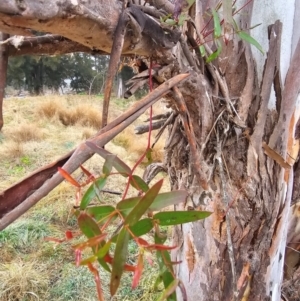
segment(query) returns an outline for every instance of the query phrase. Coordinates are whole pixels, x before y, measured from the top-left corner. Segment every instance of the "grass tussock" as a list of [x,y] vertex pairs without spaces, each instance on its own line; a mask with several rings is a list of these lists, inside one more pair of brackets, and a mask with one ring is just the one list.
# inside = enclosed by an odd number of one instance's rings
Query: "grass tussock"
[[132,130],[131,128],[127,128],[119,134],[113,139],[113,143],[119,146],[121,146],[126,149],[126,150],[130,148],[132,144],[135,140],[134,141],[135,135]]
[[1,156],[5,157],[6,158],[19,158],[23,156],[24,154],[24,147],[22,143],[13,141],[8,141],[3,146],[1,150]]
[[37,109],[37,115],[43,116],[48,119],[52,119],[56,117],[63,125],[68,126],[79,125],[96,129],[100,129],[101,123],[102,121],[101,116],[101,112],[89,103],[83,103],[68,105],[66,102],[62,102],[56,99],[46,101],[40,105]]
[[90,127],[85,127],[84,129],[83,127],[82,134],[82,139],[85,140],[86,140],[92,137],[95,133],[95,129],[94,129]]
[[42,139],[43,138],[43,134],[41,130],[36,124],[32,123],[24,123],[19,125],[15,128],[13,128],[8,131],[8,135],[13,141],[18,143],[22,143],[30,141],[38,141]]
[[[142,135],[135,135],[132,128],[127,128],[121,133],[113,139],[113,143],[120,146],[124,147],[129,154],[130,154],[132,159],[135,160],[140,157],[144,154],[147,147],[148,140],[148,136],[146,134]],[[153,162],[163,162],[164,156],[164,142],[163,140],[159,140],[156,144],[152,150],[151,155]]]
[[39,294],[41,290],[46,290],[48,285],[47,274],[41,271],[41,265],[34,262],[24,262],[19,260],[9,263],[0,265],[0,300],[7,301],[15,301],[24,300],[28,301],[35,300],[39,300]]
[[50,99],[52,100],[45,101],[39,104],[36,109],[36,115],[45,117],[48,119],[52,119],[63,107],[63,102],[62,102],[57,99]]

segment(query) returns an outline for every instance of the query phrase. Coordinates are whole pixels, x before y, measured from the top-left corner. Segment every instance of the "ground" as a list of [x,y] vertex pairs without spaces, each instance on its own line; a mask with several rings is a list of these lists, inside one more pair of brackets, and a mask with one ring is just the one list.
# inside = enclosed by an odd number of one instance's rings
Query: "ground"
[[[62,238],[66,230],[76,230],[76,220],[71,213],[74,202],[75,190],[70,184],[65,181],[21,218],[0,233],[0,300],[4,301],[55,300],[59,301],[80,300],[96,300],[96,293],[93,278],[87,268],[83,267],[77,268],[74,263],[74,253],[71,248],[72,242],[56,245],[45,240],[45,237],[53,237]],[[17,98],[9,98],[4,100],[4,119],[5,125],[0,136],[0,191],[4,190],[36,169],[55,160],[95,133],[101,122],[100,115],[102,100],[100,96],[89,97],[84,95],[75,95],[62,96],[50,95],[52,96]],[[133,125],[107,145],[107,149],[116,154],[131,166],[139,158],[146,146],[146,134],[137,137],[133,134]],[[147,266],[140,286],[135,290],[131,290],[131,274],[126,274],[124,284],[116,296],[114,300],[155,300],[159,293],[153,288],[158,271],[153,267]],[[115,99],[112,101],[111,120],[117,116],[134,102]],[[87,169],[97,175],[101,172],[101,157],[95,156],[84,165]],[[116,191],[121,189],[122,179],[112,176],[106,188]],[[161,162],[163,154],[163,141],[160,141],[153,153],[153,159]],[[104,203],[113,203],[117,202],[117,197],[109,194],[103,194]],[[134,262],[137,254],[135,243],[131,243],[130,257],[129,261]],[[101,273],[104,290],[108,291],[108,274]],[[162,105],[158,103],[154,109],[154,113],[161,113]],[[82,174],[79,170],[74,176],[78,180],[82,180]],[[168,183],[165,179],[164,191],[168,189]],[[143,169],[139,168],[137,174],[142,175]],[[146,119],[145,114],[138,123]]]

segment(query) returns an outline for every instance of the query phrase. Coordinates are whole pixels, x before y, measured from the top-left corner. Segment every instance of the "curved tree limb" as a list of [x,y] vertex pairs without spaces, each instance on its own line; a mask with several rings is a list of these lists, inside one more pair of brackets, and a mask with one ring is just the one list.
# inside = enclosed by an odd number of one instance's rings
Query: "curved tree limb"
[[[0,31],[13,35],[32,36],[32,30],[36,31],[61,35],[68,39],[90,48],[107,53],[111,52],[114,34],[121,12],[121,2],[117,0],[106,1],[102,0],[78,1],[67,0],[63,1],[57,0],[49,0],[45,2],[41,2],[33,0],[28,0],[20,2],[16,1],[5,0],[0,2]],[[132,31],[127,30],[125,35],[124,44],[122,48],[122,54],[144,55],[149,56],[154,53],[157,46],[150,37],[144,34],[138,43],[132,44]],[[167,39],[169,34],[165,34]]]
[[94,50],[90,48],[73,41],[69,40],[64,37],[60,35],[56,35],[46,34],[47,35],[32,37],[25,37],[18,45],[14,45],[13,37],[11,37],[12,40],[7,41],[7,44],[9,56],[34,55],[58,55],[77,52],[83,52],[93,54],[97,54],[106,55],[106,52]]

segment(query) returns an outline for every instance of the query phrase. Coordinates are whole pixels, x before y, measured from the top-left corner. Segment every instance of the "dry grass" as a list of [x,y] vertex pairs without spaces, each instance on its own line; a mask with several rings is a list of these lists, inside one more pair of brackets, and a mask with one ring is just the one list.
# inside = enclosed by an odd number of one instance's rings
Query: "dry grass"
[[17,260],[10,263],[0,265],[0,299],[3,301],[36,300],[40,299],[38,297],[39,291],[47,289],[48,283],[47,274],[41,271],[41,264],[34,262],[24,262],[20,260]]
[[8,135],[14,142],[18,143],[22,143],[30,141],[38,141],[42,139],[43,138],[43,134],[39,127],[35,124],[31,123],[32,124],[26,123],[22,123],[15,128],[10,129],[9,128]]
[[[138,135],[134,134],[134,126],[129,127],[113,139],[113,143],[120,146],[124,147],[130,156],[131,160],[135,161],[136,160],[143,155],[147,147],[148,138],[148,134]],[[152,151],[151,155],[154,162],[163,162],[164,152],[164,139],[160,139],[156,144]],[[154,135],[152,135],[152,141],[154,141]]]
[[94,129],[90,127],[86,127],[82,129],[82,139],[85,140],[86,140],[92,137],[95,133],[96,132],[95,129]]
[[19,142],[9,141],[3,145],[3,147],[1,153],[1,157],[8,158],[19,158],[23,156],[24,154],[24,148],[23,144]]
[[39,116],[43,116],[49,119],[53,118],[61,108],[62,106],[62,101],[60,101],[57,99],[49,99],[51,100],[47,100],[39,104],[39,105],[36,109],[36,115]]
[[36,112],[38,116],[42,116],[48,119],[52,120],[56,117],[63,125],[68,126],[79,125],[92,128],[99,129],[101,125],[101,112],[89,103],[76,103],[68,104],[67,101],[60,101],[57,99],[51,99],[44,102],[37,108]]

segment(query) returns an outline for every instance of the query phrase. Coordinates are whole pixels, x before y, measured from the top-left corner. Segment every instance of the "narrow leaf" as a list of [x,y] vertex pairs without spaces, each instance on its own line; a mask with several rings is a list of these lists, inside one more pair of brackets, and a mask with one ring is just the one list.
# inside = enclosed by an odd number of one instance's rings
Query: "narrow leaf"
[[114,160],[116,159],[116,155],[110,154],[106,156],[105,162],[102,169],[104,175],[107,177],[110,175],[113,165]]
[[79,188],[81,187],[79,183],[66,171],[60,167],[58,167],[58,170],[61,175],[70,183],[75,186]]
[[93,255],[94,256],[91,256],[81,261],[80,261],[79,265],[83,266],[84,265],[89,265],[87,264],[95,262],[98,258],[96,257],[98,256]]
[[253,45],[263,54],[264,54],[263,48],[262,47],[255,39],[245,32],[244,31],[240,31],[239,33],[238,31],[238,36],[243,40]]
[[83,234],[89,238],[102,234],[100,229],[98,225],[94,219],[91,216],[84,212],[81,212],[78,218],[78,223],[79,227],[83,233]]
[[164,23],[166,23],[168,25],[172,26],[176,24],[176,21],[172,19],[167,19],[167,21],[166,19]]
[[200,53],[203,58],[206,54],[206,51],[204,45],[200,45],[202,46],[199,46]]
[[98,206],[88,207],[86,210],[86,212],[90,215],[97,221],[101,220],[108,216],[113,212],[115,211],[115,208],[112,206],[106,205],[102,205],[104,206]]
[[155,198],[158,194],[161,187],[163,183],[163,180],[160,180],[149,189],[139,202],[132,210],[128,215],[125,220],[124,222],[125,226],[127,223],[130,227],[131,226],[137,223],[144,213],[148,210],[150,206],[153,202]]
[[142,275],[143,267],[144,269],[144,264],[143,253],[140,251],[138,259],[138,262],[133,276],[132,289],[135,289],[138,285],[139,282]]
[[161,301],[165,300],[175,292],[177,287],[179,283],[179,279],[174,279],[165,290],[158,300],[156,301]]
[[99,194],[100,192],[104,187],[106,183],[107,179],[106,177],[101,177],[98,179],[92,184],[91,185],[81,199],[80,208],[82,210],[86,209],[89,204],[96,196],[99,198]]
[[[102,234],[101,230],[100,230],[99,226],[93,218],[86,213],[85,212],[81,212],[78,217],[78,223],[79,227],[83,233],[83,234],[89,238]],[[99,258],[98,261],[105,270],[110,271],[110,269],[106,262],[103,259]],[[96,250],[96,249],[100,248],[104,246],[104,242],[100,242],[98,248],[93,248],[94,254]]]
[[216,43],[218,47],[216,51],[211,54],[206,60],[206,63],[209,63],[217,58],[221,52],[222,48],[222,47],[219,41],[217,39]]
[[147,192],[149,190],[149,186],[147,184],[143,179],[136,175],[133,175],[131,179],[130,180],[130,184],[135,188],[138,190],[145,192]]
[[[117,157],[116,157],[113,163],[113,167],[122,175],[126,177],[131,174],[131,170],[128,165],[121,160]],[[102,148],[99,147],[94,144],[94,143],[87,141],[86,144],[89,147],[96,153],[100,155],[102,158],[106,159],[107,155],[111,155],[111,153]]]
[[95,269],[91,263],[88,263],[88,267],[91,272],[93,273],[95,282],[96,284],[98,299],[100,301],[105,301],[104,296],[102,291],[100,278],[98,270],[96,268]]
[[220,20],[218,14],[215,10],[212,10],[213,17],[214,23],[214,36],[215,38],[219,38],[221,35],[221,30],[222,32],[221,27]]
[[[164,283],[164,287],[167,288],[175,279],[169,269],[172,269],[170,255],[168,251],[161,251],[157,250],[156,253],[157,260],[159,267],[163,283]],[[166,241],[166,237],[160,237],[156,231],[155,236],[155,244],[162,244]],[[168,297],[168,301],[175,301],[177,300],[175,291],[172,295]],[[166,265],[168,265],[168,269],[166,269]]]
[[119,233],[114,255],[114,259],[112,265],[112,269],[110,285],[110,290],[111,296],[114,296],[120,284],[121,277],[123,273],[124,269],[124,266],[126,262],[128,250],[128,244],[130,235],[129,235],[128,231],[124,228]]
[[109,250],[111,245],[111,241],[108,241],[99,251],[95,253],[95,256],[98,258],[102,258],[107,254]]
[[85,166],[80,165],[80,167],[84,174],[89,178],[93,180],[95,179],[94,175],[89,172],[86,168],[83,167]]
[[99,245],[99,243],[103,241],[107,235],[108,234],[102,234],[93,237],[84,242],[76,244],[77,245],[72,246],[72,248],[77,250],[81,250],[81,251],[88,247],[95,247]]
[[203,219],[211,215],[211,212],[201,211],[166,211],[164,212],[160,212],[155,214],[153,217],[154,220],[158,221],[159,225],[164,226],[176,225],[181,224],[192,222]]
[[[153,220],[149,218],[139,220],[135,225],[129,227],[130,231],[134,234],[135,237],[139,237],[143,235],[148,233],[154,226]],[[112,242],[116,242],[118,236],[116,234],[111,240]],[[132,239],[132,237],[129,238]]]
[[129,227],[132,233],[137,237],[141,236],[149,232],[154,226],[152,219],[148,218],[147,218],[139,220],[135,225]]
[[[183,190],[175,190],[177,191],[173,191],[164,193],[157,195],[150,207],[150,210],[154,211],[158,211],[164,208],[172,205],[176,205],[185,201],[188,195],[187,191]],[[141,197],[132,197],[134,198],[129,198],[119,202],[117,205],[117,209],[121,211],[130,211],[141,199]]]

